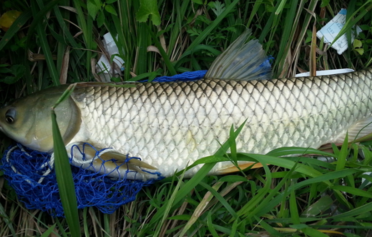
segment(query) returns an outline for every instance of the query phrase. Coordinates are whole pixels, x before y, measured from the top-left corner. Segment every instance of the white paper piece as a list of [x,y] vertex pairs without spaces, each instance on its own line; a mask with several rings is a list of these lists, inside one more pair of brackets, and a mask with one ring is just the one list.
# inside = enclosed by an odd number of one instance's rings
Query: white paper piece
[[[345,24],[346,20],[346,9],[341,9],[341,11],[329,22],[322,28],[316,34],[319,39],[323,39],[321,38],[324,37],[324,42],[327,43],[332,43]],[[348,47],[346,35],[344,33],[331,47],[338,51],[337,52],[340,56]],[[361,31],[362,31],[360,27],[356,25],[356,31],[358,35]],[[353,32],[351,38],[351,42],[353,42],[355,37],[355,36]]]
[[[354,71],[353,69],[346,68],[344,69],[338,69],[328,70],[316,71],[316,76],[333,75],[338,74],[342,74],[351,72],[355,72]],[[304,73],[300,73],[295,75],[295,77],[308,77],[310,76],[310,72],[306,72]]]
[[[119,52],[118,48],[111,34],[107,32],[104,36],[103,43],[106,50],[110,56],[111,58],[114,54],[113,62],[121,69],[119,70],[114,70],[115,75],[116,74],[120,74],[120,70],[123,70],[124,70],[123,66],[124,62],[124,60],[118,56]],[[111,66],[110,61],[105,55],[102,55],[96,65],[97,69],[97,72],[102,72],[105,74],[112,74],[112,70]]]

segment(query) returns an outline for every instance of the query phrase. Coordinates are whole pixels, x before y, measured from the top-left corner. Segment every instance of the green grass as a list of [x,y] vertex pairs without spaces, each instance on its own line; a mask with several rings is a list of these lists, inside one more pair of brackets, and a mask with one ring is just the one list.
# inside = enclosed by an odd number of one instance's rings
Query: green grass
[[[92,65],[102,53],[102,37],[107,31],[119,37],[115,40],[119,48],[119,54],[124,60],[126,69],[122,75],[113,75],[118,80],[133,80],[209,68],[215,57],[219,54],[248,27],[252,29],[254,37],[259,39],[267,53],[276,59],[273,65],[273,74],[277,77],[290,77],[299,72],[311,70],[310,65],[318,70],[349,67],[359,70],[371,65],[372,59],[371,1],[358,0],[348,6],[342,1],[300,1],[296,0],[252,1],[227,0],[223,3],[192,0],[158,1],[158,7],[141,8],[140,1],[110,0],[103,2],[96,0],[83,5],[81,1],[48,1],[36,0],[31,3],[18,1],[6,1],[0,7],[0,15],[9,10],[18,10],[23,13],[6,33],[0,32],[0,104],[27,94],[58,84],[102,80]],[[204,165],[192,179],[184,179],[182,174],[162,180],[140,192],[135,201],[123,206],[111,215],[103,214],[93,207],[77,211],[78,217],[55,218],[36,210],[26,210],[0,172],[0,236],[47,236],[51,231],[56,236],[68,236],[75,231],[84,236],[270,236],[326,236],[341,233],[348,237],[365,236],[371,234],[372,224],[371,186],[366,184],[362,179],[372,182],[372,178],[364,172],[372,172],[370,143],[348,146],[347,141],[339,148],[334,146],[331,153],[311,149],[295,148],[281,148],[264,155],[238,153],[234,147],[237,131],[231,130],[231,139],[223,144],[218,152],[197,162]],[[311,43],[314,25],[318,30],[336,14],[343,7],[348,7],[348,20],[344,30],[348,35],[355,23],[364,30],[357,38],[362,42],[363,55],[352,44],[346,53],[339,55],[332,49],[326,50],[324,54],[316,54],[315,65],[309,63],[316,45],[321,51],[325,47],[320,40]],[[257,161],[267,165],[260,169],[246,171],[224,176],[205,176],[216,162],[228,159],[224,156],[229,147],[232,152],[229,157],[235,162],[239,160]],[[333,162],[326,162],[304,156],[289,156],[293,154],[308,154],[333,157]],[[0,133],[0,152],[4,150],[11,142]],[[28,50],[35,55],[44,55],[43,60],[29,61]],[[147,52],[147,46],[155,46],[159,52]],[[71,220],[80,225],[72,228]],[[61,189],[61,194],[70,197]],[[72,188],[67,184],[65,191]],[[70,210],[73,217],[76,210]]]

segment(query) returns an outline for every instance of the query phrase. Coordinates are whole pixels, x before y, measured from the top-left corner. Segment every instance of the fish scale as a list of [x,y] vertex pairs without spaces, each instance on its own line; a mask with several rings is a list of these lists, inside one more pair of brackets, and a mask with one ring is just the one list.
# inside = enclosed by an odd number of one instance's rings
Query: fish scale
[[[162,175],[168,176],[192,163],[202,157],[214,154],[222,143],[228,139],[230,126],[238,127],[246,120],[246,124],[237,139],[237,149],[242,152],[263,153],[284,146],[293,146],[318,148],[322,144],[333,142],[351,126],[359,121],[371,116],[372,102],[371,97],[371,69],[355,73],[323,77],[296,78],[266,81],[248,81],[207,79],[191,82],[153,83],[137,83],[133,88],[98,86],[77,89],[72,96],[81,110],[83,127],[77,137],[89,137],[91,143],[112,147],[125,154],[142,158],[147,163],[158,168]],[[216,173],[232,164],[228,162],[220,162],[210,173]],[[196,167],[187,172],[187,176],[193,175],[199,168]],[[105,106],[110,106],[115,109],[108,110]],[[74,139],[70,142],[80,142]]]

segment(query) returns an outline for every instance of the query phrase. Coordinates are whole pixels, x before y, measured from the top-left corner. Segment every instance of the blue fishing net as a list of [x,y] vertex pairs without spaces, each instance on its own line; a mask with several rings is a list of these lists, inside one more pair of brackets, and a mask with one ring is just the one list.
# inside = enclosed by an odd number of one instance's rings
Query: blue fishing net
[[[11,187],[13,187],[19,198],[25,205],[29,209],[37,209],[48,212],[54,216],[63,216],[63,210],[59,195],[55,172],[49,164],[50,160],[50,154],[36,151],[25,148],[18,144],[17,146],[11,147],[6,151],[2,160],[2,164],[1,168]],[[152,184],[157,179],[151,179],[146,181],[142,181],[121,179],[120,180],[112,178],[104,174],[101,174],[73,166],[71,166],[76,192],[78,208],[94,206],[104,213],[112,213],[122,205],[134,200],[137,193],[145,186]],[[133,157],[127,158],[132,159],[140,159]],[[46,175],[50,169],[53,171]],[[159,175],[159,179],[163,178]]]
[[[17,144],[16,146],[9,147],[2,158],[0,167],[4,172],[4,174],[10,186],[14,188],[19,198],[25,205],[29,209],[38,209],[49,213],[54,216],[64,217],[62,205],[60,200],[54,167],[50,154],[34,151]],[[160,174],[154,173],[156,178],[141,181],[122,178],[118,179],[112,178],[104,174],[73,166],[71,166],[76,192],[78,208],[81,208],[94,206],[104,213],[111,214],[122,205],[134,200],[137,194],[142,188],[151,184],[157,180],[163,178]],[[152,82],[191,81],[203,78],[207,71],[199,71],[187,72],[170,77],[166,76],[155,78]],[[269,59],[259,67],[270,67]],[[127,160],[134,159],[141,159],[129,156]],[[107,162],[102,159],[102,163]]]

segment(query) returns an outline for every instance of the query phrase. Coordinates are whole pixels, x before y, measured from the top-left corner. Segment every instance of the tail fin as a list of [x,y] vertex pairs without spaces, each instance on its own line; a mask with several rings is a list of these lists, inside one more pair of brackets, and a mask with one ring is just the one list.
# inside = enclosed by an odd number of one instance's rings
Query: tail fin
[[231,79],[248,81],[251,80],[260,80],[271,79],[271,68],[264,64],[267,59],[267,56],[258,40],[249,40],[247,43],[247,39],[251,36],[251,31],[248,29],[240,36],[220,55],[215,60],[205,76],[205,78]]

